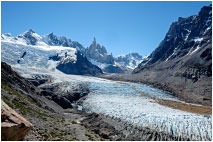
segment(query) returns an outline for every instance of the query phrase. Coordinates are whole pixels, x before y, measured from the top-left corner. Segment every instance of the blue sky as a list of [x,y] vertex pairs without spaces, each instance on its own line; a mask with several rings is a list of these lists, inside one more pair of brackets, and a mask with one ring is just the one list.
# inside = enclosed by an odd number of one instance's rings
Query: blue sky
[[188,2],[184,1],[182,2],[1,2],[2,21],[1,28],[2,33],[11,33],[15,36],[29,29],[32,29],[40,35],[44,35],[52,32],[57,35],[66,37],[79,42],[86,47],[90,45],[94,37],[96,37],[97,42],[106,47],[109,53],[113,53],[114,56],[121,54],[126,54],[132,52],[137,52],[144,56],[153,51],[163,39],[167,32],[171,23],[177,21],[178,17],[185,17],[197,14],[199,12],[200,8],[211,3],[206,1],[198,2]]

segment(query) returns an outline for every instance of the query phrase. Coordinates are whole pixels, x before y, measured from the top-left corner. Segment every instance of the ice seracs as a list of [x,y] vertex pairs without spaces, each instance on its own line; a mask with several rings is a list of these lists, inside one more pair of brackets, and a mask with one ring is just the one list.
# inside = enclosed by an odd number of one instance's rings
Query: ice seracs
[[113,82],[94,82],[90,84],[90,93],[83,103],[83,110],[90,112],[94,112],[99,114],[103,114],[119,119],[123,120],[127,122],[143,129],[147,127],[152,130],[157,130],[158,132],[162,132],[174,137],[181,137],[185,139],[194,140],[211,140],[212,134],[212,126],[211,122],[212,118],[211,115],[203,115],[195,114],[179,110],[173,109],[158,104],[151,98],[161,98],[170,100],[179,101],[174,96],[173,98],[168,94],[162,91],[153,88],[148,86],[135,83]]

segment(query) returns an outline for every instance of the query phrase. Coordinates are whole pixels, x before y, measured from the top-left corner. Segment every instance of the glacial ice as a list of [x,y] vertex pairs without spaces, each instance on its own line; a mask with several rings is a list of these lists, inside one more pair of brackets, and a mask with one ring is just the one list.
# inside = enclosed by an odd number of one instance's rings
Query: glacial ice
[[[194,140],[212,140],[212,115],[201,115],[178,110],[163,106],[155,102],[152,98],[161,98],[176,101],[180,101],[168,93],[144,84],[132,83],[117,81],[112,81],[95,77],[72,75],[65,74],[56,69],[57,62],[47,60],[50,55],[62,54],[68,50],[69,50],[70,54],[75,53],[75,49],[62,47],[59,48],[55,47],[49,48],[36,46],[32,47],[30,45],[26,45],[14,43],[9,43],[5,41],[1,43],[2,47],[1,59],[9,64],[24,77],[43,76],[48,76],[52,78],[53,84],[61,84],[62,89],[69,91],[74,86],[77,84],[85,83],[89,89],[91,91],[83,102],[82,106],[85,111],[98,113],[121,119],[138,127],[142,128],[146,127],[178,137],[180,136]],[[25,51],[27,53],[22,61],[17,65],[17,60]]]
[[[211,140],[212,136],[212,117],[209,115],[200,115],[187,112],[166,107],[158,104],[148,97],[142,93],[143,92],[149,95],[166,99],[172,99],[178,101],[176,98],[172,98],[168,95],[163,92],[153,88],[143,85],[135,83],[128,83],[112,82],[111,84],[97,83],[91,83],[90,89],[91,91],[87,98],[83,103],[83,107],[86,111],[99,113],[107,115],[127,121],[137,126],[145,127],[169,134],[175,137],[179,136],[193,140]],[[138,92],[139,89],[141,92]]]

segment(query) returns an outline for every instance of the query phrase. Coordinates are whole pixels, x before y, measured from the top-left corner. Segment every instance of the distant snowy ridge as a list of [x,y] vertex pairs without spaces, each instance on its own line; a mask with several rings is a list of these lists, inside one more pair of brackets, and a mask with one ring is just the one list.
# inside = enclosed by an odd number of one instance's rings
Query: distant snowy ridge
[[108,54],[106,48],[97,43],[95,38],[90,46],[86,48],[83,45],[76,41],[73,41],[63,36],[57,36],[52,33],[42,36],[38,34],[31,29],[27,31],[14,37],[9,33],[5,34],[1,34],[1,37],[2,41],[12,43],[19,44],[27,46],[32,46],[50,48],[56,48],[67,47],[74,48],[81,52],[82,54],[86,56],[89,61],[101,68],[104,72],[113,73],[123,73],[127,71],[129,71],[137,67],[140,62],[141,62],[142,58],[138,53],[131,53],[127,55],[115,57],[114,58],[112,54]]
[[11,34],[3,34],[1,35],[2,39],[6,40],[10,40],[27,44],[28,45],[48,46],[57,46],[68,47],[72,47],[78,49],[80,52],[81,50],[83,51],[85,50],[83,46],[79,42],[75,41],[71,41],[73,40],[67,38],[63,36],[57,36],[52,33],[42,36],[36,33],[31,29],[23,33],[16,36],[17,37],[12,37]]
[[[74,46],[75,48],[71,47],[71,40],[65,40],[65,38],[60,38],[48,39],[49,35],[43,36],[38,35],[34,31],[30,30],[15,37],[12,37],[11,34],[2,34],[1,37],[2,42],[1,43],[2,49],[1,47],[2,53],[1,51],[2,61],[3,61],[13,65],[18,65],[27,67],[31,67],[43,69],[56,70],[56,69],[68,74],[77,74],[82,75],[84,74],[89,75],[93,75],[102,74],[101,69],[89,62],[78,49],[79,46]],[[50,43],[51,40],[54,44]]]
[[131,54],[123,55],[119,55],[115,58],[116,64],[123,65],[121,66],[125,66],[131,69],[135,69],[141,62],[143,60],[142,56],[137,53],[129,53]]
[[86,48],[86,52],[85,54],[90,61],[94,64],[100,67],[104,72],[111,73],[123,73],[128,72],[137,67],[138,65],[142,60],[142,56],[137,53],[131,53],[129,54],[116,57],[113,57],[113,55],[108,53],[105,47],[96,42],[96,41],[95,37],[92,43],[89,47]]

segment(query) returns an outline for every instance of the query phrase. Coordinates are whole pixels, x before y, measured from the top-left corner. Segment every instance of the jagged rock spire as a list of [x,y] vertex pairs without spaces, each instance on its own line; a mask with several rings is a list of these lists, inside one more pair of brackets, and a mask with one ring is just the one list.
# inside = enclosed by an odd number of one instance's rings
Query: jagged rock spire
[[29,29],[28,32],[32,33],[36,33],[31,29]]
[[96,44],[96,38],[94,36],[93,44]]

